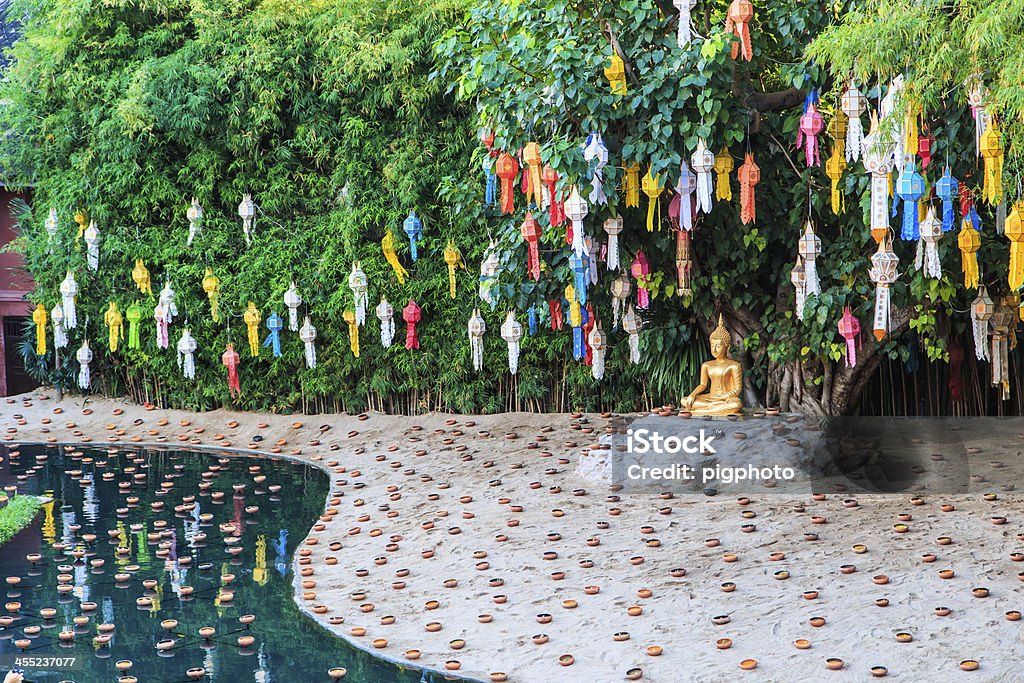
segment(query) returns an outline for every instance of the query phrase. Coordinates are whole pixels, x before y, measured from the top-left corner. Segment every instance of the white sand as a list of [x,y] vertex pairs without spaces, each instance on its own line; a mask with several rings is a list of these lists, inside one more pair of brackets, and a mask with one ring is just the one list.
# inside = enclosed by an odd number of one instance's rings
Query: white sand
[[[264,451],[284,438],[282,449],[331,472],[339,497],[338,512],[311,548],[317,597],[302,604],[326,603],[330,612],[315,617],[336,634],[376,654],[403,662],[406,650],[421,650],[421,659],[407,664],[439,670],[452,658],[461,662],[460,675],[487,681],[491,672],[507,672],[511,682],[601,683],[624,680],[626,670],[640,666],[645,681],[859,681],[869,678],[871,666],[888,666],[889,677],[905,681],[1019,681],[1022,622],[1007,621],[1005,611],[1024,610],[1023,562],[1010,561],[1011,552],[1024,552],[1021,496],[1000,492],[997,501],[983,501],[980,495],[926,496],[924,506],[911,506],[910,496],[859,496],[859,508],[844,508],[841,495],[819,501],[786,499],[756,491],[745,509],[732,496],[715,498],[624,496],[619,503],[606,503],[607,490],[573,474],[581,448],[595,441],[608,421],[589,414],[593,435],[572,429],[569,415],[421,416],[282,416],[225,412],[152,411],[121,402],[89,399],[93,414],[82,415],[82,398],[65,399],[62,414],[54,415],[55,401],[36,397],[31,403],[0,403],[7,441],[53,440],[77,442],[76,429],[96,443],[114,439],[173,445],[196,439],[211,447],[218,432],[234,447],[247,448],[251,435],[262,434]],[[900,512],[912,513],[908,534],[892,532]],[[554,427],[538,450],[525,448],[547,426]],[[401,567],[410,570],[403,590],[390,587]],[[750,657],[759,661],[755,672],[740,671],[739,662]],[[961,672],[960,660],[978,659],[979,671]],[[826,671],[826,658],[844,659],[842,671]],[[976,599],[970,590],[978,585],[991,589],[991,597]],[[502,496],[525,508],[520,514],[497,501]],[[895,633],[911,632],[914,642],[897,643]],[[397,551],[385,550],[391,535],[400,535]],[[738,562],[724,563],[723,550],[736,551]],[[387,638],[387,648],[373,651],[370,641]],[[716,649],[719,638],[732,638],[732,649]],[[536,646],[530,637],[543,632],[551,640]],[[811,649],[795,649],[796,638],[810,639]],[[713,625],[714,615],[731,615],[729,624]],[[939,579],[939,569],[955,569],[954,579]],[[821,615],[828,623],[815,629],[807,621]],[[788,581],[772,578],[781,568],[792,572]],[[563,653],[576,657],[572,666],[559,666]],[[874,585],[877,573],[890,576],[889,585]],[[661,657],[645,654],[651,645],[664,647]],[[999,527],[989,520],[998,513],[1010,519]],[[632,604],[644,607],[640,617],[626,614]],[[536,622],[539,612],[554,615],[547,625]],[[428,634],[425,624],[437,621],[443,630]],[[451,650],[449,641],[465,639],[465,649]],[[719,590],[726,580],[738,585],[734,593]],[[935,616],[938,605],[953,609],[948,617]],[[685,578],[670,577],[673,567],[686,568]],[[615,643],[612,635],[625,630],[630,640]],[[748,521],[758,525],[754,534],[739,531]],[[810,529],[821,534],[816,542],[802,540]],[[934,564],[920,561],[927,551],[939,556]],[[826,524],[811,525],[810,515],[826,516]],[[842,564],[856,564],[856,573],[841,574]],[[800,597],[807,590],[821,591],[814,601]],[[867,544],[868,553],[853,554],[855,543]],[[936,545],[942,534],[953,537],[952,545]],[[366,628],[365,637],[350,636],[352,627]],[[720,547],[705,547],[706,538],[720,538]],[[575,610],[561,606],[567,598],[579,601]],[[543,552],[556,550],[559,558],[546,562]],[[591,584],[601,587],[597,596],[583,593]],[[426,601],[439,600],[440,608],[427,612]],[[331,617],[344,616],[344,625],[329,626]],[[314,447],[322,423],[331,427]],[[954,503],[956,511],[940,512],[941,503]],[[333,553],[327,545],[337,539],[344,547]],[[770,561],[771,552],[785,552],[783,561]],[[755,510],[756,519],[740,517],[743,509]],[[546,541],[548,532],[561,533],[561,541]],[[441,586],[449,578],[459,579],[457,588]],[[420,557],[424,548],[436,551],[431,560]],[[807,504],[805,513],[792,511],[798,501]],[[396,617],[393,625],[381,625],[385,614]],[[473,568],[480,560],[491,563],[486,571]],[[633,555],[646,558],[640,566],[628,562]],[[477,622],[484,612],[494,616],[490,623]],[[657,513],[664,504],[673,507],[669,516]],[[650,598],[637,597],[643,587],[654,592]],[[599,547],[587,547],[590,537],[600,537]],[[550,578],[554,571],[565,571],[564,581]],[[891,601],[887,608],[874,605],[883,596]],[[646,547],[649,538],[661,540],[661,547]],[[350,599],[358,589],[367,592],[365,599]],[[323,564],[328,555],[339,558],[335,566]],[[500,588],[487,585],[494,578],[505,579]],[[494,595],[507,595],[506,604],[495,604]],[[373,612],[360,612],[363,603],[374,603]],[[400,514],[388,519],[381,504]],[[583,559],[593,559],[592,569],[578,566]],[[369,569],[368,577],[357,578],[356,569]],[[387,486],[398,486],[394,500]]]

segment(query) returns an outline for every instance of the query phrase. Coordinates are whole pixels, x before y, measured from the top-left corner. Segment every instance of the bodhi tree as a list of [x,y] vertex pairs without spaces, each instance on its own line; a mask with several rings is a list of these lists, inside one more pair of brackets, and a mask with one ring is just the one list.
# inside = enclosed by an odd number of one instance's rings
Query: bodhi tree
[[[641,367],[647,377],[672,377],[677,397],[693,387],[696,365],[688,350],[699,345],[721,313],[742,345],[733,350],[745,366],[746,402],[822,415],[850,412],[883,357],[907,356],[910,344],[919,344],[933,360],[948,358],[948,340],[967,326],[962,312],[974,294],[963,291],[954,237],[939,246],[944,275],[932,278],[913,265],[917,243],[896,242],[901,274],[891,288],[893,317],[881,342],[871,335],[876,289],[868,271],[877,246],[869,230],[870,179],[860,161],[851,161],[843,173],[829,173],[829,156],[845,156],[834,120],[860,44],[870,43],[875,27],[844,28],[851,21],[864,23],[866,2],[783,0],[756,6],[748,18],[744,2],[631,0],[614,4],[556,0],[478,0],[462,24],[439,41],[435,53],[449,57],[438,72],[460,99],[476,104],[480,135],[493,135],[493,148],[517,154],[528,142],[539,142],[542,162],[558,175],[557,194],[564,198],[575,185],[586,199],[598,176],[608,202],[590,201],[582,230],[595,241],[605,242],[604,221],[618,215],[625,220],[618,242],[625,269],[641,251],[651,263],[646,282],[652,302],[643,315]],[[503,266],[496,292],[508,306],[544,308],[574,280],[565,225],[552,225],[548,211],[532,210],[542,229],[543,274],[537,281],[526,276],[528,249],[519,231],[528,208],[519,194],[512,214],[483,202],[488,148],[478,147],[466,178],[453,179],[447,193],[476,220],[486,220],[498,241]],[[976,177],[971,115],[964,101],[947,98],[941,105],[929,101],[926,113],[934,161],[924,173],[929,190],[956,153],[971,157],[957,170],[969,186]],[[675,190],[702,142],[727,174],[717,178],[713,208],[697,212],[687,241],[670,209],[701,202],[696,196]],[[800,238],[809,220],[821,244],[813,261],[821,291],[808,293],[801,320],[795,313],[795,288],[791,280]],[[612,285],[621,273],[603,268],[588,296],[596,316],[611,329]],[[872,110],[886,93],[896,66],[882,70],[870,59],[857,70]],[[761,173],[755,189],[756,219],[746,220],[737,172],[750,154]],[[846,345],[836,326],[848,306],[864,328],[855,366],[846,362]],[[909,48],[915,34],[893,30],[885,33],[891,44],[872,53],[878,62],[895,54],[897,37]],[[801,132],[801,118],[812,103],[832,132],[817,132],[813,121]],[[608,149],[606,166],[583,150],[597,132]],[[679,274],[679,241],[689,242],[689,278]],[[1006,255],[982,253],[984,273],[1004,272],[989,263]],[[636,181],[626,170],[640,165],[640,202],[635,201]],[[805,60],[805,48],[825,32],[812,53],[818,60]],[[982,222],[994,218],[990,206],[979,207]],[[611,333],[612,345],[624,346],[624,333]],[[891,64],[905,65],[910,53]]]

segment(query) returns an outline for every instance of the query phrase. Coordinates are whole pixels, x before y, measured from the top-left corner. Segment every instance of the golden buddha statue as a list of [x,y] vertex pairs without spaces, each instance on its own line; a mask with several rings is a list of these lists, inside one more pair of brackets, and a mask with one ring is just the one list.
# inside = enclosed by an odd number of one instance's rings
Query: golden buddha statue
[[741,397],[743,385],[741,364],[728,356],[732,338],[720,314],[718,326],[709,337],[710,348],[713,359],[702,364],[699,385],[681,401],[681,409],[697,415],[726,415],[741,412],[743,406]]

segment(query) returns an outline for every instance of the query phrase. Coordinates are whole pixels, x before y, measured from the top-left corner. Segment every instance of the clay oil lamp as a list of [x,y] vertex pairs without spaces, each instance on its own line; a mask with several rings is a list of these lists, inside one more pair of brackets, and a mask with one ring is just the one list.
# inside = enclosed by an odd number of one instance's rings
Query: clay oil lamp
[[652,597],[653,593],[652,589],[646,588],[638,589],[637,593],[640,598],[645,599]]
[[935,615],[941,617],[947,616],[951,613],[951,609],[945,606],[935,607],[934,611]]
[[809,619],[809,624],[813,627],[820,627],[826,624],[826,620],[824,617],[813,617]]
[[789,578],[789,572],[783,569],[774,573],[773,575],[777,581],[784,581]]
[[731,617],[727,615],[718,615],[720,616],[715,616],[711,619],[713,624],[718,625],[725,625],[731,621]]
[[546,634],[537,634],[531,637],[534,644],[539,645],[544,644],[548,642],[549,638]]
[[739,667],[742,670],[747,670],[745,671],[753,670],[757,668],[757,660],[753,659],[745,659],[740,662]]
[[738,555],[734,553],[724,553],[722,557],[723,561],[727,563],[733,563],[738,561]]
[[938,537],[936,541],[938,545],[951,545],[952,541],[951,537],[946,536]]
[[634,605],[627,608],[627,614],[634,617],[639,616],[643,613],[643,608],[638,605]]
[[772,561],[781,561],[785,559],[786,555],[782,552],[774,552],[769,555],[769,559]]
[[913,641],[913,635],[907,632],[900,632],[895,635],[896,641],[900,643],[908,643]]
[[813,600],[819,598],[819,591],[814,590],[810,590],[802,593],[802,597],[807,600]]
[[867,546],[863,544],[856,544],[852,546],[852,551],[856,554],[865,554],[868,550]]
[[886,575],[877,575],[872,578],[873,583],[877,585],[885,585],[889,583],[889,577]]
[[816,533],[810,532],[805,532],[803,537],[805,541],[817,541],[820,536]]
[[537,622],[541,624],[546,624],[552,622],[552,615],[547,613],[541,613],[536,616]]
[[826,668],[830,670],[840,670],[843,668],[844,664],[843,660],[838,658],[827,658],[826,661]]
[[663,649],[661,646],[653,645],[645,648],[645,653],[650,656],[659,656],[663,653]]
[[460,650],[464,648],[467,642],[463,639],[454,639],[449,642],[449,647],[454,650]]
[[810,649],[811,647],[811,641],[807,639],[795,639],[794,642],[794,647],[801,650]]
[[886,598],[880,598],[875,600],[875,605],[883,608],[889,606],[890,600]]
[[989,596],[990,592],[988,588],[982,587],[977,587],[972,590],[972,595],[977,598],[984,598]]
[[730,593],[735,591],[736,588],[736,584],[732,582],[725,582],[721,584],[720,588],[722,592]]
[[893,531],[896,533],[907,533],[909,530],[909,526],[901,523],[893,525]]
[[943,579],[952,579],[955,575],[955,571],[951,569],[945,569],[938,572],[939,577]]
[[508,675],[503,672],[491,672],[489,675],[489,680],[493,683],[505,683],[508,679]]
[[932,563],[937,560],[937,556],[933,553],[927,553],[921,556],[922,562],[927,563]]
[[620,631],[613,634],[613,640],[616,642],[624,642],[630,639],[630,634],[624,631]]
[[570,654],[564,654],[559,657],[559,664],[566,667],[572,665],[575,661],[574,656]]
[[717,640],[716,641],[716,648],[721,650],[725,650],[731,648],[732,644],[732,640],[728,638],[722,638]]

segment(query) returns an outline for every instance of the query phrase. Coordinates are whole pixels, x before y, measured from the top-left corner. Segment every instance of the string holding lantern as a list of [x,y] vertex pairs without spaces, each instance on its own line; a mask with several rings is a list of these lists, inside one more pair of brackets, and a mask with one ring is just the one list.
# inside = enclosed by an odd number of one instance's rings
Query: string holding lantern
[[876,286],[873,331],[875,338],[880,342],[889,331],[891,318],[890,305],[890,287],[898,277],[898,258],[892,251],[889,238],[885,237],[879,242],[877,251],[871,258],[872,265],[869,271],[870,278]]
[[650,304],[650,297],[648,288],[649,284],[650,265],[646,256],[641,249],[636,255],[631,266],[631,273],[637,282],[637,306],[642,309],[647,309]]
[[981,153],[984,160],[984,176],[983,195],[988,203],[994,206],[1000,202],[1002,191],[1002,172],[1004,156],[1001,139],[1001,133],[997,121],[993,118],[989,122],[981,138]]
[[62,305],[64,317],[64,327],[67,329],[73,329],[77,326],[76,305],[76,296],[78,292],[78,285],[74,277],[73,271],[69,270],[66,275],[60,286],[60,291],[62,299]]
[[167,309],[161,298],[154,307],[153,314],[156,330],[156,339],[157,347],[161,349],[166,349],[169,345],[169,330]]
[[474,308],[473,313],[468,322],[467,329],[470,344],[472,361],[475,372],[479,372],[483,370],[484,350],[484,345],[483,338],[486,331],[486,323],[480,312],[479,308]]
[[523,329],[521,324],[517,322],[514,315],[514,311],[509,311],[504,322],[501,327],[501,336],[508,346],[508,363],[509,369],[512,375],[516,375],[518,371],[520,348],[520,343],[523,336]]
[[449,240],[443,253],[443,257],[448,269],[449,281],[449,292],[452,299],[456,298],[457,283],[456,272],[458,268],[466,268],[461,253],[455,245],[453,241]]
[[816,263],[816,259],[821,253],[821,240],[814,232],[812,224],[809,219],[805,225],[804,231],[798,242],[798,252],[804,263],[805,277],[805,287],[806,295],[820,295],[821,290]]
[[966,217],[962,222],[962,228],[958,235],[958,246],[961,253],[961,261],[964,278],[964,287],[970,290],[979,286],[979,268],[977,254],[980,248],[981,241],[980,234],[974,227],[972,221]]
[[570,222],[571,237],[567,236],[574,252],[577,254],[583,254],[584,246],[583,218],[587,216],[589,208],[586,202],[580,195],[577,186],[573,185],[570,190],[570,194],[565,203],[565,213]]
[[803,320],[807,294],[806,285],[806,276],[804,264],[802,257],[798,255],[794,266],[791,270],[790,276],[790,280],[794,287],[795,291],[795,313],[798,320]]
[[826,175],[830,178],[831,184],[831,207],[834,214],[838,215],[845,212],[845,200],[839,184],[843,174],[847,167],[847,163],[843,153],[842,146],[837,142],[833,148],[832,154],[826,163]]
[[691,14],[697,0],[673,0],[673,4],[679,11],[677,34],[677,44],[680,49],[686,48],[692,39]]
[[595,162],[591,183],[592,189],[588,198],[591,204],[604,205],[608,202],[603,186],[603,170],[608,162],[608,149],[603,140],[600,132],[593,132],[588,137],[583,152],[583,158],[588,162]]
[[605,369],[605,360],[607,345],[607,337],[602,328],[600,322],[595,320],[592,328],[588,336],[588,342],[589,346],[592,351],[592,358],[591,371],[594,379],[600,381],[603,377]]
[[716,199],[722,201],[732,201],[732,191],[730,181],[730,175],[733,171],[735,167],[735,162],[729,149],[728,146],[724,146],[714,158],[714,170],[716,174]]
[[576,288],[569,284],[565,289],[565,297],[569,305],[569,322],[573,332],[573,356],[574,360],[581,360],[585,358],[586,353],[584,343],[583,323],[584,323],[581,303],[577,295]]
[[407,350],[419,349],[420,345],[417,330],[417,324],[421,318],[421,309],[412,298],[403,310],[402,316],[407,325],[406,336],[406,346]]
[[609,59],[609,65],[604,67],[604,73],[610,84],[610,90],[613,95],[618,95],[622,96],[626,95],[628,91],[625,72],[625,65],[623,59],[617,54],[613,52]]
[[622,319],[623,329],[628,335],[628,342],[630,353],[630,362],[635,365],[639,363],[641,359],[639,347],[639,332],[642,325],[642,321],[631,303],[627,309]]
[[818,135],[823,131],[825,126],[823,117],[818,110],[816,102],[816,91],[812,91],[806,98],[804,112],[799,120],[798,135],[796,149],[804,148],[806,167],[820,166],[820,159],[818,139]]
[[76,354],[76,358],[80,367],[78,377],[78,387],[87,391],[90,387],[91,383],[90,364],[94,357],[89,345],[88,339],[85,339]]
[[625,196],[625,206],[628,208],[638,208],[640,205],[641,181],[640,175],[641,171],[641,167],[639,163],[635,161],[625,168],[622,191]]
[[942,202],[942,228],[944,232],[952,231],[955,223],[954,202],[954,198],[958,196],[959,182],[952,176],[950,167],[947,165],[942,176],[937,182],[935,186],[936,194]]
[[[753,19],[754,12],[752,3],[748,0],[732,0],[727,13],[726,32],[735,34],[737,41],[732,44],[731,57],[735,60],[740,53],[743,59],[748,62],[752,60],[752,47],[749,29],[749,22]],[[742,47],[742,53],[739,52]]]
[[485,258],[481,261],[478,293],[481,300],[487,303],[491,306],[492,310],[496,304],[496,300],[493,295],[493,289],[497,285],[500,269],[500,263],[497,254],[496,242],[492,239],[485,253]]
[[903,216],[901,238],[905,240],[916,240],[920,239],[919,226],[919,213],[918,202],[923,197],[925,189],[924,179],[917,171],[912,157],[905,165],[897,180],[897,195],[903,202]]
[[251,357],[257,357],[259,353],[259,332],[258,328],[262,318],[261,314],[253,301],[249,301],[246,309],[243,314],[243,321],[247,328],[247,339]]
[[132,278],[141,293],[146,294],[152,298],[151,275],[144,263],[143,259],[137,257],[132,273]]
[[289,329],[292,331],[298,331],[298,308],[302,303],[302,299],[293,280],[284,296],[284,302],[289,312]]
[[201,232],[204,213],[202,206],[197,198],[193,197],[190,205],[186,211],[186,215],[189,225],[189,232],[186,246],[190,246],[197,235]]
[[526,144],[523,149],[523,159],[528,168],[528,172],[523,175],[529,179],[528,190],[526,196],[527,206],[531,201],[538,205],[541,205],[542,181],[541,174],[542,166],[541,149],[539,143],[532,141]]
[[860,91],[852,81],[840,99],[840,107],[847,120],[846,133],[845,155],[848,163],[855,163],[862,155],[864,135],[861,117],[867,110],[868,103],[867,99]]
[[215,276],[211,268],[207,267],[205,270],[205,274],[202,280],[202,287],[207,296],[210,303],[210,307],[211,317],[214,322],[219,322],[219,290],[220,282],[219,278]]
[[368,279],[365,273],[361,267],[361,263],[357,260],[353,265],[348,280],[348,284],[353,296],[355,311],[355,320],[358,325],[364,325],[366,318],[366,312],[368,305]]
[[586,303],[587,296],[588,274],[589,259],[583,255],[572,252],[569,258],[569,265],[574,277],[575,289],[581,303]]
[[315,342],[317,335],[317,331],[311,322],[309,316],[305,316],[302,326],[299,331],[299,336],[304,345],[304,352],[307,368],[312,369],[316,367],[317,361],[315,346]]
[[395,251],[395,245],[394,238],[390,230],[386,229],[381,242],[382,251],[387,261],[392,268],[400,284],[404,285],[409,273],[401,264]]
[[56,208],[51,207],[47,218],[45,222],[45,229],[47,233],[47,249],[48,253],[52,253],[53,245],[57,238],[59,223],[59,218]]
[[263,343],[263,347],[270,347],[272,352],[273,357],[278,358],[282,356],[280,341],[280,333],[283,329],[284,325],[283,319],[274,310],[264,323],[268,330],[268,334]]
[[138,302],[133,302],[124,314],[129,324],[128,343],[128,349],[140,349],[141,345],[140,332],[140,325],[143,315],[143,310],[141,306]]
[[243,229],[246,245],[250,245],[251,241],[251,235],[255,213],[255,206],[250,193],[244,193],[243,198],[238,207],[238,213],[243,221]]
[[618,237],[622,232],[624,225],[623,218],[619,215],[615,215],[605,220],[603,226],[604,230],[608,237],[607,248],[606,266],[608,270],[615,271],[619,270],[619,254]]
[[240,362],[240,355],[235,350],[232,342],[228,342],[225,351],[221,357],[222,365],[227,368],[229,393],[232,398],[237,398],[241,392],[238,370]]
[[677,290],[680,296],[685,297],[692,295],[692,273],[693,267],[691,253],[691,240],[689,232],[682,230],[676,230],[676,254]]
[[351,310],[345,310],[342,317],[347,325],[349,337],[350,349],[355,358],[359,358],[360,354],[359,333],[359,326],[357,320],[357,316],[355,312]]
[[715,157],[708,149],[704,138],[698,138],[696,149],[691,157],[691,166],[696,175],[696,212],[710,213],[712,206],[712,194],[713,184],[711,173],[715,167]]
[[844,338],[846,350],[845,357],[845,362],[846,366],[851,368],[855,367],[857,363],[856,350],[859,345],[859,339],[861,328],[859,320],[854,316],[850,307],[846,305],[843,315],[838,324],[838,330],[840,335]]
[[995,304],[989,296],[985,284],[978,284],[978,294],[971,306],[971,316],[976,358],[980,361],[989,361],[988,324],[995,311]]
[[110,301],[107,310],[104,315],[104,324],[109,328],[108,339],[108,344],[109,350],[113,353],[117,351],[119,340],[123,338],[123,315],[118,308],[116,302]]
[[760,180],[760,168],[756,165],[752,152],[746,152],[744,164],[739,168],[741,211],[741,223],[745,225],[756,222],[756,207],[755,188]]
[[992,386],[1001,387],[1001,397],[1004,401],[1010,399],[1009,384],[1010,377],[1009,360],[1010,338],[1014,333],[1017,305],[1011,305],[1013,296],[1005,298],[1001,304],[996,307],[990,320],[991,332]]
[[877,244],[881,244],[889,229],[888,197],[889,193],[889,175],[895,167],[894,152],[889,140],[883,137],[877,117],[872,116],[870,132],[864,139],[862,144],[863,160],[865,168],[871,176],[870,201],[870,231]]
[[1010,255],[1008,275],[1008,283],[1011,291],[1016,293],[1024,284],[1024,202],[1020,200],[1013,203],[1011,211],[1006,220],[1004,234],[1010,241]]
[[611,292],[613,308],[613,327],[617,327],[621,316],[627,305],[632,288],[632,284],[627,273],[623,272],[620,276],[613,281],[610,288]]
[[[539,241],[542,234],[541,228],[537,220],[533,216],[532,212],[527,210],[525,219],[520,228],[521,235],[527,243],[528,249],[528,272],[531,278],[536,281],[540,279],[540,270]],[[452,279],[454,277],[454,268],[450,271]],[[452,295],[454,299],[454,285],[452,285]]]
[[48,319],[46,308],[42,303],[38,303],[32,314],[32,320],[36,327],[36,355],[43,356],[46,354],[46,327]]
[[382,296],[380,301],[375,310],[377,318],[380,320],[381,325],[380,338],[382,346],[387,350],[392,344],[395,331],[394,316],[394,310],[390,303]]
[[65,348],[69,343],[64,322],[65,322],[63,309],[59,303],[53,307],[50,313],[50,319],[53,327],[54,345],[56,349]]
[[84,232],[84,237],[87,248],[87,262],[89,267],[94,271],[98,271],[99,261],[99,238],[100,232],[93,219]]
[[[159,303],[164,306],[166,321],[168,324],[173,323],[174,316],[178,315],[178,310],[176,304],[176,294],[171,286],[169,279],[167,279],[159,295]],[[167,348],[165,346],[161,348]]]
[[511,155],[506,152],[502,152],[498,157],[495,167],[495,172],[501,182],[501,198],[500,209],[503,214],[510,214],[514,213],[514,180],[519,170],[519,166],[517,160]]
[[178,367],[182,369],[184,377],[191,380],[195,378],[195,368],[194,355],[198,346],[188,327],[183,329],[182,334],[176,346]]
[[934,209],[929,205],[925,220],[920,223],[920,237],[915,258],[915,267],[929,277],[936,279],[941,279],[942,275],[938,249],[938,244],[943,234],[941,221],[935,215]]

